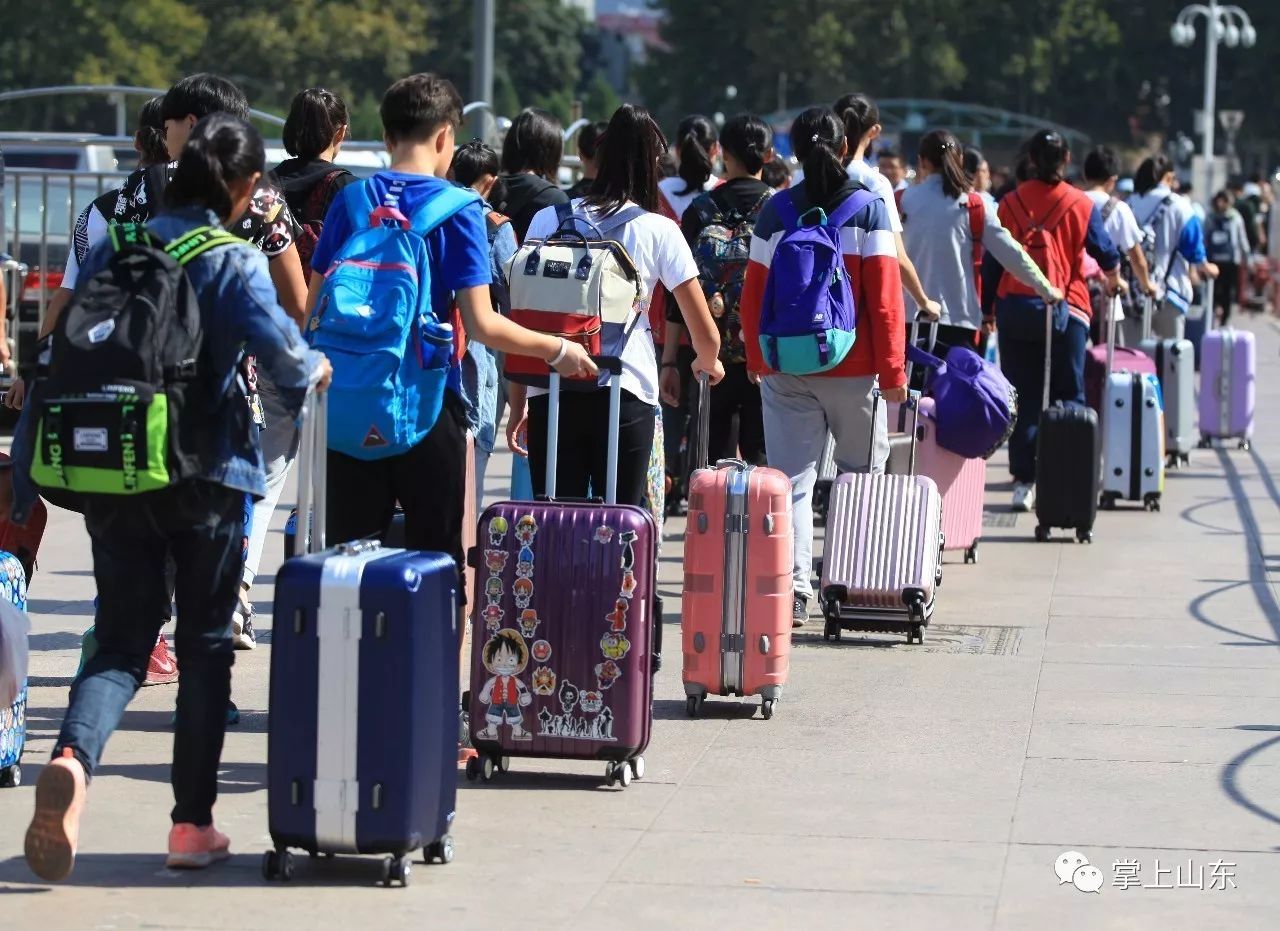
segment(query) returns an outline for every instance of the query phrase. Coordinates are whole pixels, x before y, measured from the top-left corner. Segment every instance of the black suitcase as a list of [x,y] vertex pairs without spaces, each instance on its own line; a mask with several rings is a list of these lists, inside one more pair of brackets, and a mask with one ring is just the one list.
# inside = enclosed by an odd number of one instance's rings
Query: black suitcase
[[1097,415],[1094,409],[1078,404],[1049,403],[1052,326],[1052,314],[1046,307],[1046,349],[1043,404],[1038,426],[1036,472],[1036,541],[1049,540],[1051,528],[1074,528],[1078,542],[1092,542],[1092,531],[1096,517],[1101,463],[1100,433]]

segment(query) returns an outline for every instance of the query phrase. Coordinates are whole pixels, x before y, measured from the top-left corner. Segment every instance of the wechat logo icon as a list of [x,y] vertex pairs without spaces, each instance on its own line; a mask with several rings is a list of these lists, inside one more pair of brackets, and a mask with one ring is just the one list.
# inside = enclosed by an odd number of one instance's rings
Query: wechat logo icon
[[1087,857],[1078,851],[1071,850],[1060,854],[1055,862],[1054,869],[1060,885],[1070,883],[1080,891],[1086,893],[1098,893],[1104,883],[1102,871],[1090,864]]

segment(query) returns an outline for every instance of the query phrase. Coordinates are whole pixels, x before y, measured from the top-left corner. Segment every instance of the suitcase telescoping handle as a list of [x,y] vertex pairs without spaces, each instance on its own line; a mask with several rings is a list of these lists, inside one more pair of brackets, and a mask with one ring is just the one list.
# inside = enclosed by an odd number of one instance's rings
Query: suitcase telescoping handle
[[300,440],[298,458],[297,540],[300,554],[310,554],[325,549],[326,506],[327,502],[327,392],[312,389],[305,398],[300,417]]
[[[605,503],[611,505],[616,503],[618,464],[618,446],[620,430],[620,415],[622,360],[613,356],[593,356],[592,360],[601,369],[609,372],[609,404],[606,488],[604,497]],[[546,495],[550,500],[556,497],[556,483],[561,386],[561,376],[552,369],[549,384]]]
[[1044,372],[1042,398],[1042,410],[1047,410],[1050,405],[1050,391],[1051,361],[1053,330],[1053,321],[1055,308],[1053,304],[1047,301],[1043,304],[1045,309],[1046,329]]
[[[908,390],[908,396],[904,406],[912,410],[912,428],[910,432],[909,464],[908,475],[915,475],[916,452],[919,433],[919,404],[921,396],[920,391]],[[878,417],[878,411],[882,398],[881,390],[877,387],[872,389],[872,413],[868,452],[868,472],[872,471],[875,452],[876,425]]]
[[1106,339],[1106,377],[1109,378],[1113,371],[1114,359],[1114,348],[1117,332],[1117,320],[1121,307],[1121,299],[1118,293],[1107,302]]

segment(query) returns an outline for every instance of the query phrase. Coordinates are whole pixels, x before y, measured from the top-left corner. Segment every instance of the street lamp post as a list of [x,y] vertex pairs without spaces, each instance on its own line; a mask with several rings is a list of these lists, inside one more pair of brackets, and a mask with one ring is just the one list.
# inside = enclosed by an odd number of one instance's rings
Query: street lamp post
[[1195,3],[1187,6],[1179,13],[1171,29],[1171,39],[1176,46],[1190,47],[1196,39],[1195,18],[1203,16],[1206,22],[1205,72],[1202,120],[1203,156],[1205,163],[1206,184],[1202,197],[1210,199],[1215,189],[1214,167],[1216,90],[1218,45],[1221,41],[1231,48],[1241,44],[1247,48],[1256,44],[1257,34],[1247,13],[1239,7],[1232,5],[1221,5],[1215,0],[1211,0],[1206,4]]

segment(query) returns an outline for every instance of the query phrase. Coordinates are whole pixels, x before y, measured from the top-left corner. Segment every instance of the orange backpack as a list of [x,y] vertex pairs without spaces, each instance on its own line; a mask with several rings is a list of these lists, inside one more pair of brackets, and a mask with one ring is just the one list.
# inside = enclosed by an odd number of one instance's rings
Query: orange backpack
[[[1019,229],[1014,233],[1023,247],[1054,287],[1065,292],[1072,277],[1072,261],[1053,231],[1066,214],[1069,204],[1070,188],[1046,213],[1042,219],[1037,220],[1027,208],[1016,189],[1008,199],[1013,214],[1011,218]],[[1013,294],[1036,294],[1035,290],[1021,283],[1006,273],[1007,291]]]

